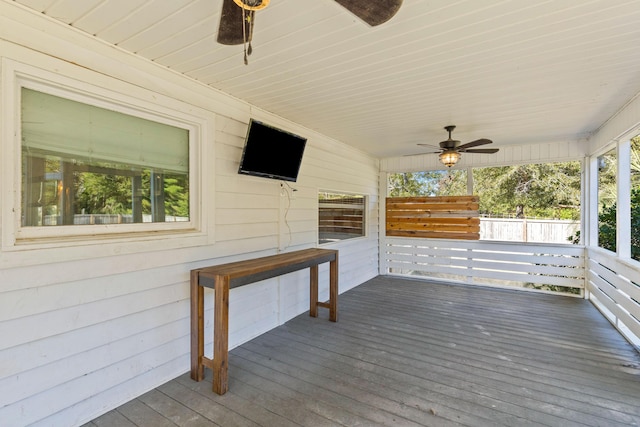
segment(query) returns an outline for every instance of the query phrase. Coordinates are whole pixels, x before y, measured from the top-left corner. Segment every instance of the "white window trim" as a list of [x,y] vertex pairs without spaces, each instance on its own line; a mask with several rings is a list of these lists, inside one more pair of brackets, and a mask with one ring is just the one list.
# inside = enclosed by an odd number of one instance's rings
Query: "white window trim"
[[316,210],[316,225],[319,221],[319,204],[318,195],[323,192],[325,193],[359,196],[363,197],[363,206],[364,228],[364,235],[351,238],[328,242],[320,243],[320,230],[318,229],[316,234],[316,242],[318,246],[323,246],[341,244],[347,242],[352,242],[358,240],[367,239],[369,236],[369,209],[370,195],[366,193],[361,193],[357,192],[336,190],[318,189],[316,193],[316,199],[318,203]]
[[[210,113],[177,100],[113,79],[113,85],[96,86],[92,81],[105,81],[105,76],[80,67],[74,70],[74,78],[4,58],[1,63],[2,81],[2,101],[0,113],[3,143],[0,147],[0,163],[2,170],[0,177],[0,216],[1,248],[4,252],[46,248],[161,240],[164,248],[199,245],[214,242],[208,223],[213,223],[203,188],[210,181],[213,173],[204,168],[204,164],[212,164],[205,142],[210,135],[214,135],[213,120]],[[189,152],[190,220],[186,222],[38,227],[21,227],[21,137],[20,106],[21,86],[104,108],[186,129],[189,131]]]

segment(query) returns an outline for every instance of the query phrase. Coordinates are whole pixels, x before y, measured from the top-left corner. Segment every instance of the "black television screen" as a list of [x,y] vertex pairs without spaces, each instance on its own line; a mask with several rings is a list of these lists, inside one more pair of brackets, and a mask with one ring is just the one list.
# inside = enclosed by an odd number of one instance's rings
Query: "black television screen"
[[245,143],[238,173],[296,182],[307,139],[256,120],[251,119],[247,132]]

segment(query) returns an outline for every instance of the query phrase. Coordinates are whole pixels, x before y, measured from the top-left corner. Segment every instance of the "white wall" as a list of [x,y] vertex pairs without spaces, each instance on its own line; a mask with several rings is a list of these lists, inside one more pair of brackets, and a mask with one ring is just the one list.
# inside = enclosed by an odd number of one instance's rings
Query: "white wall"
[[[0,252],[0,425],[79,425],[189,369],[189,270],[203,266],[317,245],[317,194],[319,189],[368,194],[369,198],[368,237],[329,246],[340,250],[340,293],[378,274],[378,161],[339,142],[272,115],[143,60],[22,9],[9,2],[0,2],[0,59],[6,58],[56,73],[81,77],[137,96],[169,100],[171,104],[192,106],[195,114],[204,115],[210,126],[203,162],[214,172],[204,178],[202,192],[207,202],[205,240],[168,249],[161,243],[89,242],[81,245]],[[230,303],[230,345],[234,347],[308,310],[308,272],[300,272],[231,290]],[[295,192],[275,181],[238,175],[237,170],[249,116],[277,125],[309,138]],[[321,267],[321,298],[328,297],[328,270]],[[16,110],[3,108],[0,124],[15,119]],[[211,332],[211,300],[206,303],[206,329]],[[2,144],[14,143],[1,128]],[[1,212],[12,202],[4,194]],[[0,158],[0,164],[5,165],[11,160]],[[210,339],[206,351],[211,352]]]

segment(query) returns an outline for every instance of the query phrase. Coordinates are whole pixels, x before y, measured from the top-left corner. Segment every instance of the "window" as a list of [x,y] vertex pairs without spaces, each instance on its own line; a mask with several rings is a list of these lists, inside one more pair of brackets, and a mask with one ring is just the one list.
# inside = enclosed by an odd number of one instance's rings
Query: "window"
[[189,134],[188,130],[78,102],[23,87],[21,97],[22,172],[21,227],[109,224],[179,221],[189,221],[189,179],[188,172]]
[[212,163],[211,149],[202,143],[214,131],[209,112],[166,96],[65,63],[59,63],[61,73],[54,73],[6,59],[3,64],[2,93],[3,114],[1,126],[4,143],[0,146],[1,174],[0,187],[4,195],[0,217],[0,237],[3,251],[53,250],[60,247],[92,245],[92,251],[65,252],[63,257],[76,258],[106,252],[134,253],[150,247],[133,242],[157,241],[156,249],[199,245],[213,241],[210,202],[201,198],[203,184],[210,185],[212,173],[200,165]]
[[616,149],[613,149],[598,158],[598,246],[616,253],[617,248],[616,239],[617,219],[616,212],[617,190],[616,182],[617,172],[617,156]]
[[365,218],[366,197],[362,195],[345,194],[320,191],[319,196],[319,244],[334,242],[359,237],[366,236],[365,227],[366,223]]

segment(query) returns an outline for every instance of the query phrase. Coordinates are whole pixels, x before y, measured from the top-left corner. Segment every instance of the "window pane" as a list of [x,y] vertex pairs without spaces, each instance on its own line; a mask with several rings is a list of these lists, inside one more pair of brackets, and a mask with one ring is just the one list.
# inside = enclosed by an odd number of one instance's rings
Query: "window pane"
[[640,134],[631,140],[631,252],[632,258],[640,261]]
[[616,252],[617,248],[616,243],[616,230],[617,222],[616,213],[617,191],[616,177],[617,175],[617,157],[616,150],[614,149],[598,158],[598,246],[611,251]]
[[22,227],[38,226],[189,221],[188,143],[188,130],[22,88]]
[[530,164],[513,166],[480,168],[473,168],[474,194],[480,197],[481,231],[480,238],[486,240],[496,240],[549,243],[576,243],[579,239],[580,204],[580,161],[556,163]]
[[328,193],[329,192],[319,192],[319,244],[326,243],[358,237],[365,236],[365,196],[359,195]]
[[397,173],[389,174],[388,181],[388,197],[394,197],[425,196],[456,196],[467,195],[467,170],[439,170],[437,171],[415,172]]

